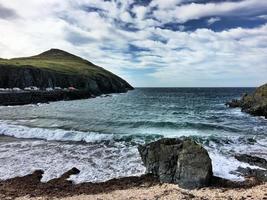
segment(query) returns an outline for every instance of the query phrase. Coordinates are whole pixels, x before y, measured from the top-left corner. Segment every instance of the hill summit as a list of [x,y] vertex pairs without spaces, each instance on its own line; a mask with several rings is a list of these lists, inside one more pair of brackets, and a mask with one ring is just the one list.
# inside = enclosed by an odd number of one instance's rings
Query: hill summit
[[[73,59],[87,61],[85,60],[84,59],[80,57],[63,50],[54,48],[51,49],[37,55],[30,57],[32,58],[39,59],[37,58],[43,59],[41,58],[46,59]],[[88,60],[87,62],[89,62]]]
[[60,49],[53,48],[51,49],[46,51],[36,56],[37,57],[67,57],[69,56],[78,57],[70,53]]

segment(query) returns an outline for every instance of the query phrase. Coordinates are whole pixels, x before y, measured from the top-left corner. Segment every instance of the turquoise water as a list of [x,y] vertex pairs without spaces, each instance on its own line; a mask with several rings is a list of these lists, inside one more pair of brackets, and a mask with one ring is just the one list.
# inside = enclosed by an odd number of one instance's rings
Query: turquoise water
[[175,137],[188,136],[193,137],[207,148],[212,159],[215,174],[229,179],[242,180],[240,176],[233,171],[239,166],[247,166],[233,158],[234,154],[242,152],[267,158],[267,121],[260,117],[253,117],[236,109],[228,109],[223,103],[234,98],[238,98],[245,92],[252,92],[254,88],[138,88],[125,94],[114,94],[107,97],[98,97],[93,99],[73,101],[64,101],[47,104],[7,107],[0,107],[0,134],[20,138],[12,141],[0,140],[0,179],[5,179],[17,175],[23,175],[35,169],[42,169],[47,170],[43,181],[56,177],[72,166],[76,166],[82,170],[80,175],[72,177],[76,182],[91,181],[101,181],[116,177],[142,174],[145,170],[141,163],[137,150],[137,145],[164,137]]

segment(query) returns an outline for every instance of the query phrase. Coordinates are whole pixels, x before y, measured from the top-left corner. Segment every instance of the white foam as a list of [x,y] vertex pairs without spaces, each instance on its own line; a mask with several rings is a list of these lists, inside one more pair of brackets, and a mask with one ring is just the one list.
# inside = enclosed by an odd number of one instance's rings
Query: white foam
[[243,116],[247,116],[248,114],[244,112],[242,112],[240,108],[232,108],[227,110],[232,116],[236,116],[240,117]]
[[147,128],[140,128],[133,130],[141,134],[146,135],[156,134],[162,136],[170,138],[175,138],[185,136],[209,136],[215,133],[211,130],[212,131],[204,131],[196,129],[182,129],[164,128],[156,128],[151,127]]
[[20,125],[10,124],[0,121],[0,135],[10,136],[18,138],[30,139],[42,139],[50,141],[56,140],[57,141],[77,141],[94,142],[102,140],[112,140],[113,138],[113,134],[104,134],[93,132],[68,131],[67,130],[57,129],[34,128],[30,128],[25,126]]
[[267,117],[266,119],[264,116],[259,116],[258,118],[262,120],[267,121]]
[[[17,176],[25,175],[37,169],[41,169],[46,170],[42,181],[46,181],[58,177],[72,167],[76,167],[81,170],[81,174],[71,177],[76,183],[87,181],[95,182],[107,180],[113,178],[125,176],[138,175],[142,174],[145,170],[141,163],[141,160],[137,150],[136,146],[125,145],[124,142],[114,142],[113,146],[107,146],[99,144],[87,144],[83,145],[76,143],[67,144],[56,142],[34,141],[20,141],[9,143],[0,143],[0,179],[5,179]],[[50,141],[78,141],[93,142],[105,140],[111,141],[116,137],[112,134],[107,134],[91,132],[70,131],[59,129],[31,128],[6,121],[0,121],[0,135],[12,136],[18,138],[33,138],[42,139]],[[242,181],[244,177],[231,173],[239,167],[255,167],[241,162],[224,152],[240,152],[245,153],[248,151],[253,152],[257,152],[264,149],[259,143],[256,145],[238,145],[238,136],[232,136],[231,139],[235,144],[226,144],[220,147],[216,143],[212,142],[206,147],[212,160],[214,175],[236,181]],[[202,135],[197,131],[192,133],[192,130],[182,130],[174,132],[165,130],[161,133],[165,133],[167,137],[175,137],[187,135]],[[266,144],[266,140],[262,140],[263,145]],[[150,130],[143,130],[147,133],[148,131],[155,132]]]
[[31,173],[35,170],[40,169],[44,170],[44,175],[41,181],[45,182],[51,179],[59,177],[65,172],[74,167],[78,168],[81,172],[77,175],[71,176],[71,180],[77,183],[84,182],[99,182],[114,178],[136,175],[140,175],[144,173],[145,169],[141,164],[141,160],[136,147],[124,145],[120,143],[116,143],[110,146],[107,146],[103,144],[91,144],[69,143],[65,143],[41,141],[32,141],[22,140],[20,141],[6,143],[4,142],[0,143],[0,159],[1,163],[0,168],[0,178],[2,180],[18,176],[22,176]]
[[209,151],[209,154],[212,161],[213,171],[214,175],[220,177],[231,180],[236,181],[243,181],[244,179],[245,178],[241,176],[236,173],[232,173],[235,172],[238,168],[239,167],[245,168],[248,167],[253,168],[257,168],[259,167],[249,165],[249,164],[241,162],[237,160],[233,157],[227,156],[225,156],[215,150],[216,151]]

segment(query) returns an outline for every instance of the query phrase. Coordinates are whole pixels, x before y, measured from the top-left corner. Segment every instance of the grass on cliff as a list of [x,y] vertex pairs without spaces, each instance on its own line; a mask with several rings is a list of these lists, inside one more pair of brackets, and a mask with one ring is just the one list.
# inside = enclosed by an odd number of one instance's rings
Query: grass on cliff
[[92,76],[99,75],[112,76],[112,73],[102,68],[95,65],[90,62],[79,57],[64,51],[57,49],[52,49],[36,56],[22,58],[4,59],[0,59],[0,65],[9,65],[15,67],[30,67],[48,70],[66,74],[75,75]]

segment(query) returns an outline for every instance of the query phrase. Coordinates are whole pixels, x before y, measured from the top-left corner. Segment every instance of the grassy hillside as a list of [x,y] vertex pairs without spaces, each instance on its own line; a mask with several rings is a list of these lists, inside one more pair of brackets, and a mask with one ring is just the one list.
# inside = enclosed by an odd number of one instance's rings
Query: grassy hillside
[[64,51],[57,49],[52,49],[36,56],[20,58],[6,59],[0,59],[0,65],[10,65],[16,67],[20,67],[31,66],[31,67],[43,69],[71,75],[81,75],[89,77],[99,75],[110,76],[115,75],[110,72],[102,68],[97,66],[90,62],[79,57]]

